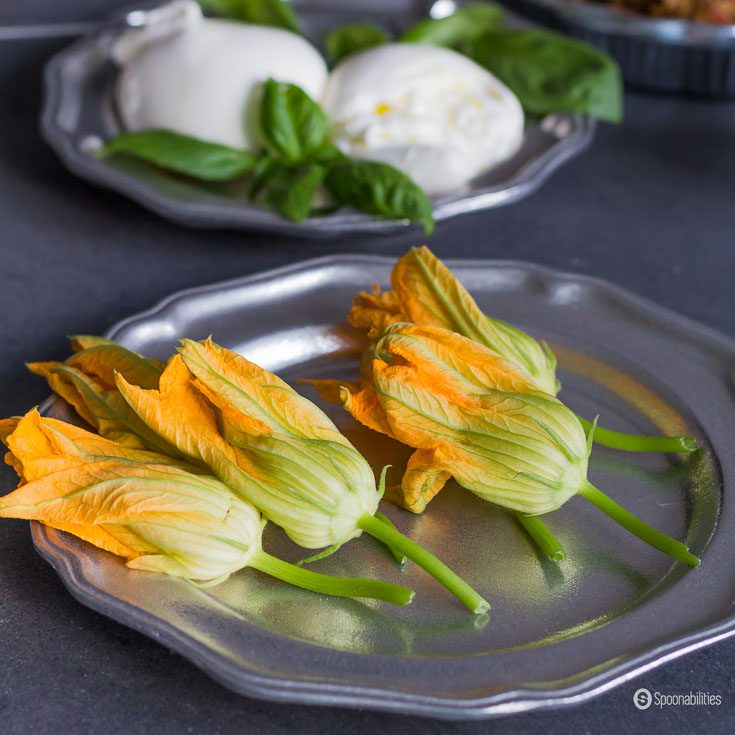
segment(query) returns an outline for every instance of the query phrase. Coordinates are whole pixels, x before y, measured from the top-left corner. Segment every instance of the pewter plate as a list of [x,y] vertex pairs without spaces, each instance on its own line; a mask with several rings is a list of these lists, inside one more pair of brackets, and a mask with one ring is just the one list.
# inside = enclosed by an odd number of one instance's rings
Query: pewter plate
[[[473,617],[413,563],[403,573],[371,538],[358,538],[314,567],[329,573],[374,576],[411,585],[418,593],[410,606],[329,598],[295,589],[246,568],[214,589],[200,590],[178,580],[126,569],[120,560],[60,532],[33,525],[34,544],[79,601],[177,651],[227,687],[250,696],[281,701],[380,709],[448,718],[477,718],[582,702],[670,659],[735,633],[735,554],[735,506],[722,502],[722,490],[735,482],[734,343],[611,284],[519,262],[461,261],[450,264],[487,311],[549,340],[559,356],[564,400],[582,415],[600,414],[603,426],[636,432],[691,433],[704,447],[688,459],[658,455],[627,455],[596,447],[591,462],[591,480],[647,521],[688,542],[703,564],[692,572],[624,532],[578,497],[546,519],[567,548],[568,560],[558,565],[540,559],[512,518],[451,483],[421,516],[382,504],[400,529],[438,554],[493,602],[489,619]],[[352,255],[314,260],[272,272],[181,292],[111,328],[108,335],[150,356],[165,358],[182,336],[214,339],[292,380],[320,377],[355,378],[361,340],[343,322],[353,294],[375,282],[388,284],[392,260]],[[358,426],[336,406],[324,407],[377,469],[390,462],[397,478],[407,453],[391,441]],[[266,549],[293,561],[306,555],[273,526],[265,537]],[[57,414],[64,407],[51,401],[46,409]]]
[[[41,130],[44,137],[72,172],[104,187],[118,191],[165,218],[187,226],[265,231],[313,238],[354,233],[390,233],[411,226],[407,221],[378,219],[345,208],[327,216],[315,216],[298,225],[248,201],[247,188],[242,182],[224,185],[207,185],[168,174],[136,160],[120,157],[101,160],[93,155],[94,146],[123,130],[111,94],[118,72],[109,55],[112,43],[131,17],[139,24],[141,16],[132,11],[113,20],[109,25],[78,41],[52,58],[46,66]],[[581,116],[555,112],[539,122],[528,120],[522,148],[511,158],[476,178],[465,189],[434,198],[434,216],[437,221],[514,202],[536,191],[560,165],[583,150],[592,140],[595,121]],[[368,9],[354,2],[321,3],[307,0],[294,3],[306,33],[318,46],[326,31],[346,21],[371,21],[396,33],[424,16],[431,3],[402,0],[375,0]]]

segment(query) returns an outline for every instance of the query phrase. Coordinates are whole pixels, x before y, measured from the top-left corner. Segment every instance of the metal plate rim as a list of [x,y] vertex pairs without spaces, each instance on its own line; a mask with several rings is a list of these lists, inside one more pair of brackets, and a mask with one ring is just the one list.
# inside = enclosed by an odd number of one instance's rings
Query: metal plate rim
[[692,635],[670,641],[598,676],[589,678],[572,687],[537,691],[518,687],[486,697],[460,700],[413,693],[401,693],[344,684],[311,683],[264,676],[242,670],[209,653],[206,647],[188,638],[170,625],[134,608],[118,607],[114,598],[107,598],[100,590],[88,584],[74,564],[75,557],[62,556],[50,540],[43,524],[31,522],[31,537],[36,551],[58,574],[65,587],[76,600],[87,607],[143,634],[189,660],[213,679],[227,688],[245,696],[276,702],[342,707],[400,713],[447,720],[480,720],[539,710],[561,708],[583,703],[677,658],[735,635],[735,614],[719,625],[710,626]]
[[[598,276],[559,269],[538,263],[509,259],[476,258],[468,259],[447,258],[442,261],[451,268],[460,267],[491,267],[503,270],[523,270],[541,277],[577,282],[607,293],[621,300],[631,302],[640,309],[653,313],[660,319],[674,320],[715,342],[723,349],[727,349],[735,355],[735,339],[698,321],[659,304],[625,287]],[[354,253],[342,253],[321,256],[243,276],[235,277],[179,290],[161,299],[150,307],[122,319],[106,330],[105,336],[111,339],[131,323],[158,315],[175,302],[199,295],[234,287],[251,285],[261,281],[269,281],[273,279],[330,265],[373,264],[392,265],[396,259],[388,256]]]
[[[393,692],[347,683],[324,683],[299,681],[278,676],[271,677],[242,669],[220,657],[172,625],[141,609],[130,607],[110,597],[84,577],[79,559],[54,545],[43,525],[32,524],[33,543],[39,553],[56,571],[71,594],[85,605],[149,636],[189,659],[220,683],[242,694],[275,701],[372,708],[449,719],[478,719],[537,709],[568,706],[585,701],[686,653],[735,635],[735,614],[723,616],[717,622],[671,638],[599,673],[581,679],[569,687],[549,687],[542,690],[514,687],[487,696],[460,698],[424,695],[414,692]],[[509,260],[479,260],[448,261],[450,265],[481,266],[503,269],[520,269],[543,277],[581,282],[614,297],[659,320],[675,322],[735,357],[735,342],[728,337],[610,282],[595,277],[564,272],[545,266]],[[264,272],[188,289],[170,295],[149,309],[118,322],[106,332],[112,338],[130,324],[160,316],[181,301],[222,289],[247,286],[329,266],[370,263],[388,265],[394,260],[385,257],[346,254],[313,259]],[[48,408],[52,399],[48,399],[41,408]]]

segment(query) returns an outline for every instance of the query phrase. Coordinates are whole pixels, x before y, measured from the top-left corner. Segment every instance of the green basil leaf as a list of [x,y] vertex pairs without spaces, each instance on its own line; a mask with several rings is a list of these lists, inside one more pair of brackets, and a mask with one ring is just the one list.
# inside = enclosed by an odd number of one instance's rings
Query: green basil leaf
[[349,160],[348,156],[333,144],[330,143],[315,151],[310,158],[312,161],[328,165]]
[[496,28],[486,32],[472,43],[471,57],[504,82],[517,96],[526,111],[533,116],[541,116],[556,111],[583,113],[610,122],[619,122],[622,118],[622,83],[618,66],[610,57],[587,44],[553,32],[536,29],[524,30],[505,28]]
[[232,20],[237,20],[259,25],[280,27],[300,34],[300,27],[292,6],[282,0],[199,0],[202,9],[206,12]]
[[335,64],[344,58],[359,51],[384,44],[388,41],[388,36],[380,27],[370,24],[354,23],[340,26],[332,30],[326,35],[324,43],[328,55]]
[[301,222],[309,216],[316,191],[324,180],[325,170],[321,165],[308,163],[292,168],[280,165],[271,169],[265,184],[265,200],[268,205],[287,218],[295,222]]
[[425,43],[453,48],[462,48],[489,29],[497,26],[501,22],[503,14],[501,7],[492,3],[479,2],[458,7],[451,15],[438,19],[425,19],[406,30],[399,39],[402,42]]
[[313,155],[329,146],[330,142],[330,128],[328,120],[321,107],[298,86],[269,79],[265,85],[260,110],[260,126],[262,137],[271,153],[289,163],[300,163],[307,160]]
[[108,141],[99,151],[99,155],[126,154],[146,161],[167,170],[182,174],[204,181],[228,181],[239,178],[255,165],[256,158],[248,152],[215,143],[205,141],[168,130],[147,130],[138,132],[124,133]]
[[435,230],[431,204],[424,192],[407,175],[387,164],[377,162],[353,160],[336,164],[329,168],[325,180],[325,185],[338,203],[350,206],[367,213],[394,219],[407,219],[421,223],[427,236]]
[[274,171],[279,165],[278,160],[267,155],[263,155],[258,159],[250,173],[250,181],[249,198],[256,199],[267,184],[268,179]]

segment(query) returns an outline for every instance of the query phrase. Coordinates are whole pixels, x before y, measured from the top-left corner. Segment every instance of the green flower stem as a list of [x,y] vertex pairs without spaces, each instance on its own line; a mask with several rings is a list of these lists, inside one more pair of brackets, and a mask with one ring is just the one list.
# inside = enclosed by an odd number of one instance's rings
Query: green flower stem
[[[407,557],[404,553],[391,546],[387,547],[399,565],[404,566],[407,562]],[[392,529],[397,530],[395,526],[389,518],[380,511],[376,511],[375,518],[391,527]]]
[[[652,436],[628,434],[610,430],[597,426],[593,438],[595,443],[612,448],[630,452],[687,453],[695,452],[699,448],[696,440],[688,436]],[[586,433],[592,428],[593,424],[577,414],[577,416]]]
[[538,516],[529,516],[519,512],[514,513],[519,522],[541,551],[550,561],[559,562],[566,560],[566,554],[560,542]]
[[387,545],[403,553],[429,573],[443,585],[461,602],[473,613],[480,614],[487,612],[490,608],[489,604],[484,598],[437,558],[422,547],[402,534],[394,528],[373,516],[365,515],[357,521],[357,526]]
[[261,549],[255,556],[250,565],[257,570],[293,585],[318,593],[344,597],[363,597],[377,599],[403,606],[411,602],[415,594],[413,590],[402,586],[382,581],[362,578],[339,577],[322,574],[299,567],[272,556]]
[[627,530],[653,547],[684,563],[694,567],[699,566],[700,562],[699,558],[692,554],[686,545],[650,526],[628,511],[591,484],[587,482],[586,486],[578,493]]

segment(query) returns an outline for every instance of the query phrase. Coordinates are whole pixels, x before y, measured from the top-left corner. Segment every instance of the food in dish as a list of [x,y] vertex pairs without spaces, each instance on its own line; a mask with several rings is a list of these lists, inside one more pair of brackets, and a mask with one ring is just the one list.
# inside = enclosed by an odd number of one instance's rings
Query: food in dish
[[[509,324],[486,315],[451,271],[426,246],[412,249],[398,260],[391,274],[392,291],[383,291],[377,286],[356,296],[348,318],[353,326],[365,331],[371,342],[361,361],[363,377],[353,384],[332,380],[310,381],[328,401],[339,402],[362,424],[415,448],[400,484],[387,487],[386,498],[419,514],[452,476],[485,499],[493,496],[487,487],[478,491],[487,476],[499,481],[491,469],[472,466],[489,447],[495,451],[507,441],[502,432],[513,421],[491,406],[493,398],[524,408],[526,399],[517,397],[524,392],[538,396],[555,397],[561,386],[556,374],[556,358],[550,347]],[[572,415],[567,428],[572,427],[578,447],[577,454],[564,439],[557,446],[579,471],[571,494],[579,492],[635,533],[638,520],[616,508],[583,478],[588,454],[580,450],[584,431],[590,448],[594,442],[625,451],[687,453],[697,450],[697,443],[690,437],[665,437],[630,435],[596,427],[597,423]],[[511,510],[546,557],[559,562],[566,555],[560,543],[536,515],[545,511],[532,511],[502,497],[497,503]],[[405,374],[424,373],[424,394],[412,397],[422,386],[402,386],[400,400],[390,399],[390,390],[378,382],[377,368],[386,376],[390,368],[411,366],[415,369]],[[568,467],[561,477],[545,478],[541,485],[554,488],[554,502],[563,502],[565,483],[575,473]],[[500,469],[510,468],[517,482],[528,472],[496,456]],[[548,404],[543,401],[535,407],[551,417],[561,404]],[[541,440],[554,442],[565,433],[552,427]],[[506,443],[504,449],[519,461],[524,450]],[[488,434],[487,442],[473,451],[471,438]],[[474,403],[484,395],[489,402],[486,411]],[[694,559],[675,547],[673,552],[693,564]],[[432,401],[438,401],[435,417],[430,417]],[[387,406],[399,409],[393,418]],[[539,420],[546,431],[549,418]],[[659,537],[657,548],[668,548]],[[397,346],[397,354],[391,354],[390,346]]]
[[375,598],[399,604],[410,603],[414,593],[405,587],[375,580],[333,577],[305,570],[270,555],[262,549],[261,538],[265,521],[254,506],[228,489],[222,482],[203,473],[201,467],[185,466],[163,455],[114,442],[64,422],[41,417],[35,409],[22,418],[0,421],[0,437],[9,449],[6,459],[20,476],[20,488],[0,499],[0,517],[30,519],[72,534],[104,550],[124,558],[128,568],[183,578],[199,585],[216,585],[239,570],[249,566],[299,587],[325,594]]
[[[329,75],[319,53],[298,34],[292,10],[280,0],[264,0],[256,4],[206,2],[208,8],[232,13],[237,22],[203,18],[196,3],[180,0],[147,13],[142,27],[125,31],[114,52],[123,67],[117,90],[118,106],[128,130],[103,144],[98,155],[132,155],[162,168],[209,183],[249,179],[249,196],[296,222],[343,205],[377,216],[421,223],[427,235],[433,231],[432,205],[427,197],[459,189],[518,150],[524,135],[524,111],[537,118],[556,111],[570,111],[617,123],[621,116],[621,90],[618,69],[609,58],[589,46],[550,32],[503,27],[500,7],[484,3],[462,6],[450,18],[428,19],[406,30],[393,44],[388,33],[367,24],[352,24],[331,30],[326,39],[328,54],[339,62]],[[263,28],[270,22],[286,28]]]
[[319,52],[301,36],[283,29],[216,18],[204,18],[196,2],[182,2],[166,8],[170,13],[151,19],[145,28],[128,30],[116,47],[115,58],[122,66],[115,93],[116,102],[125,128],[129,131],[165,129],[238,149],[256,151],[263,145],[259,131],[258,110],[263,83],[270,78],[297,85],[314,99],[321,98],[327,76],[326,64]]
[[578,493],[644,542],[693,567],[700,563],[685,545],[639,520],[588,481],[587,468],[595,426],[586,434],[576,415],[553,396],[540,390],[522,371],[496,353],[474,341],[443,328],[397,323],[384,330],[364,368],[366,377],[355,391],[345,386],[340,394],[344,407],[357,420],[414,448],[401,488],[401,504],[420,511],[451,477],[482,499],[520,513],[537,516],[557,509]]
[[[411,590],[379,581],[318,576],[264,554],[259,542],[264,518],[280,526],[297,545],[319,551],[304,564],[336,552],[344,543],[366,532],[385,544],[399,561],[409,558],[433,576],[469,610],[480,615],[490,607],[482,595],[429,552],[399,532],[378,509],[389,467],[372,467],[318,407],[272,373],[211,341],[186,340],[166,363],[149,359],[106,339],[84,335],[72,338],[73,354],[63,362],[30,363],[30,370],[45,377],[55,392],[69,402],[97,434],[29,412],[24,418],[0,421],[0,438],[10,449],[7,459],[21,477],[20,489],[0,500],[0,516],[34,519],[76,535],[125,558],[132,567],[214,584],[247,565],[299,586],[334,595],[365,596],[405,605],[412,597]],[[553,394],[557,389],[553,353],[519,330],[483,315],[451,272],[426,249],[402,257],[410,289],[439,323],[448,318],[465,332],[476,330],[476,340],[442,326],[407,323],[408,306],[395,276],[395,291],[369,294],[357,307],[353,321],[369,328],[371,341],[362,361],[363,378],[355,385],[337,383],[342,404],[359,422],[415,449],[399,486],[390,488],[389,499],[420,513],[451,477],[481,498],[514,512],[543,553],[556,562],[564,561],[564,550],[540,518],[579,494],[646,543],[693,567],[700,561],[683,543],[646,524],[590,483],[586,475],[596,421],[589,428]],[[536,378],[553,383],[553,390],[543,390]],[[544,370],[533,373],[536,359]]]
[[715,24],[735,24],[735,0],[592,0],[600,3],[604,3],[624,10],[659,18],[668,18]]
[[393,44],[380,46],[351,56],[336,66],[330,75],[323,96],[323,106],[332,124],[334,143],[349,156],[386,162],[408,174],[427,194],[438,194],[461,186],[480,173],[515,153],[521,144],[524,130],[523,110],[515,95],[495,77],[470,59],[450,49],[420,44]]
[[[514,326],[485,314],[462,284],[445,264],[433,254],[427,246],[412,249],[398,260],[391,273],[392,291],[383,291],[376,285],[371,292],[363,292],[357,295],[347,318],[351,324],[377,337],[389,325],[400,322],[411,322],[421,325],[442,327],[458,333],[487,347],[520,369],[543,391],[556,397],[561,387],[556,371],[558,359],[545,341],[539,341]],[[642,452],[688,453],[697,450],[697,443],[690,437],[655,437],[624,434],[597,426],[594,434],[596,443],[625,451]],[[591,429],[591,422],[578,417],[585,429]]]
[[[321,557],[366,532],[386,544],[399,559],[405,556],[427,570],[473,613],[485,613],[489,606],[483,597],[428,551],[398,532],[377,508],[384,489],[385,468],[377,486],[372,468],[320,409],[268,371],[211,342],[184,340],[178,354],[172,357],[154,382],[149,370],[140,370],[147,359],[109,341],[86,337],[72,339],[75,346],[88,345],[62,363],[48,363],[44,375],[53,389],[79,407],[78,413],[95,418],[94,426],[103,435],[110,433],[132,446],[148,447],[152,435],[168,449],[167,456],[210,473],[241,498],[255,506],[269,520],[282,527],[294,542],[307,549],[330,547],[310,560]],[[70,364],[86,378],[85,389],[79,392],[78,383],[68,384]],[[384,588],[385,598],[406,593]],[[378,596],[381,589],[374,581],[370,596]],[[122,401],[131,411],[119,409]],[[267,559],[268,572],[275,563]]]

